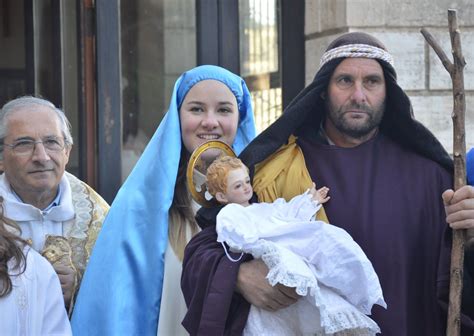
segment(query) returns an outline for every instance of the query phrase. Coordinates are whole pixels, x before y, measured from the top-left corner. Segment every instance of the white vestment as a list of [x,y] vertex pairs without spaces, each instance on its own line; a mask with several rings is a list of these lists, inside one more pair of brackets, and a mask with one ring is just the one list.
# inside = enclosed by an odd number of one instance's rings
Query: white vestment
[[311,199],[311,195],[307,193],[295,197],[289,202],[279,198],[273,203],[257,203],[246,207],[236,204],[226,205],[217,215],[217,225],[218,241],[227,243],[232,251],[250,253],[256,258],[261,258],[269,268],[268,279],[271,285],[279,283],[289,287],[295,287],[297,293],[305,297],[289,307],[273,312],[266,311],[252,306],[248,318],[244,333],[248,335],[307,335],[374,335],[380,331],[376,323],[368,317],[374,304],[386,307],[378,278],[371,263],[358,245],[347,232],[342,229],[321,221],[314,221],[314,215],[321,206]]
[[22,230],[21,237],[27,240],[31,240],[32,246],[36,251],[42,251],[46,239],[46,235],[61,236],[65,236],[63,228],[63,223],[67,223],[71,225],[74,223],[75,213],[72,198],[71,188],[65,175],[62,178],[60,182],[61,194],[59,205],[53,207],[47,211],[43,211],[30,204],[24,203],[18,199],[13,192],[5,174],[0,175],[0,193],[4,198],[5,217],[15,220]]
[[8,263],[10,277],[12,281],[12,290],[7,296],[0,298],[0,334],[8,336],[25,335],[72,335],[70,323],[66,312],[59,280],[57,276],[49,262],[32,249],[27,246],[24,250],[26,257],[26,268],[25,272],[20,274],[18,269],[13,269],[13,264],[11,260]]
[[61,236],[67,239],[72,252],[72,261],[78,273],[78,278],[80,282],[103,221],[109,208],[108,204],[93,190],[86,184],[69,173],[65,172],[60,181],[60,193],[59,204],[45,211],[23,202],[15,195],[4,173],[0,175],[0,194],[4,199],[3,205],[5,217],[14,220],[22,230],[21,237],[30,242],[33,248],[42,254],[47,236]]

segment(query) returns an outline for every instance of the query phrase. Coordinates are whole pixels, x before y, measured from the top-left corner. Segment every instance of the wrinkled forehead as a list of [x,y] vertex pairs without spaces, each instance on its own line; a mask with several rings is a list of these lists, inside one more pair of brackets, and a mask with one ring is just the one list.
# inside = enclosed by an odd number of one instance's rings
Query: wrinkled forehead
[[336,66],[331,76],[334,77],[340,75],[352,75],[371,76],[375,76],[375,75],[383,77],[384,73],[383,68],[377,60],[364,58],[345,58]]
[[45,136],[54,135],[61,135],[61,127],[59,118],[53,108],[43,105],[29,104],[31,105],[20,106],[11,111],[8,115],[5,116],[6,134],[10,136],[19,136],[31,134],[41,134]]

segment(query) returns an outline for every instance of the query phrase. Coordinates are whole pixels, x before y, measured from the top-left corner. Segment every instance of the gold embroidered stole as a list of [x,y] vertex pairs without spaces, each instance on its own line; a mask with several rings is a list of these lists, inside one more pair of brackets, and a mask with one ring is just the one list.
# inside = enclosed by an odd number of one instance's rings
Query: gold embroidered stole
[[85,183],[78,179],[70,173],[65,172],[65,175],[69,182],[71,189],[72,199],[75,215],[74,219],[63,223],[63,230],[64,236],[48,236],[41,254],[49,260],[52,265],[59,263],[67,267],[77,270],[75,291],[69,310],[69,314],[71,313],[75,296],[78,289],[92,250],[106,215],[110,207],[96,192]]
[[63,224],[63,229],[64,235],[68,240],[72,248],[73,253],[72,260],[79,272],[80,276],[79,280],[81,279],[90,256],[92,250],[106,215],[109,209],[109,205],[91,188],[86,184],[71,174],[66,172],[67,177],[71,187],[73,205],[75,212],[75,220],[67,222]]

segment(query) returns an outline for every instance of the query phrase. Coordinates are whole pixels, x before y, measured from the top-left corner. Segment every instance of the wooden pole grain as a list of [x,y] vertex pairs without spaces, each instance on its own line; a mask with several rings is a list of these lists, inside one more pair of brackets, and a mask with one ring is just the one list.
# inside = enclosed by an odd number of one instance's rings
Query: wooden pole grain
[[[456,10],[449,9],[448,14],[449,32],[451,40],[453,62],[451,62],[437,42],[429,32],[424,27],[421,31],[427,42],[437,54],[445,68],[451,76],[453,88],[453,110],[452,114],[453,128],[453,148],[454,170],[454,191],[466,185],[466,155],[465,132],[465,112],[466,108],[463,71],[466,63],[462,53],[460,33],[458,26]],[[461,303],[463,280],[464,249],[466,230],[453,230],[453,237],[451,257],[450,284],[447,329],[447,336],[456,336],[460,335],[461,322]],[[471,236],[471,232],[467,233]]]

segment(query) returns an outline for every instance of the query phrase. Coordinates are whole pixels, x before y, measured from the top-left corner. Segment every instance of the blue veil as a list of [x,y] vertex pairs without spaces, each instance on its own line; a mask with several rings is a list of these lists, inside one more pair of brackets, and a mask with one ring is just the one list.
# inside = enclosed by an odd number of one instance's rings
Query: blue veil
[[469,152],[467,153],[466,160],[467,180],[467,184],[474,186],[474,148],[471,148]]
[[72,326],[74,335],[156,335],[162,291],[164,267],[164,255],[168,241],[168,211],[172,203],[182,144],[178,110],[185,96],[192,86],[203,80],[214,79],[226,84],[236,97],[239,109],[239,124],[233,148],[238,155],[255,136],[255,129],[250,95],[245,83],[240,77],[220,67],[204,65],[186,72],[176,81],[168,111],[133,170],[119,191],[104,222],[82,281],[72,319]]

